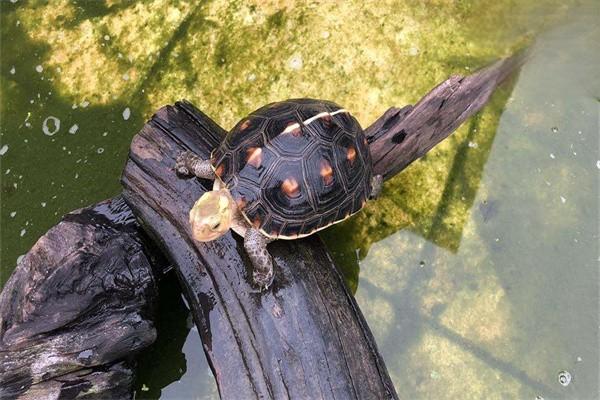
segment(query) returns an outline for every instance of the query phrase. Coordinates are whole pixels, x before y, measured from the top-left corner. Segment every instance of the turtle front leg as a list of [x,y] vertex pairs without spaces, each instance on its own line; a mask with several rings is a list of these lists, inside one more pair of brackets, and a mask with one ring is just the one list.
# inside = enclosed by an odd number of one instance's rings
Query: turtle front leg
[[369,197],[370,199],[374,199],[378,198],[382,190],[383,184],[383,175],[377,174],[379,175],[374,175],[371,180],[371,192]]
[[267,250],[267,244],[272,240],[266,237],[253,227],[247,229],[244,238],[244,247],[253,265],[253,279],[255,284],[261,289],[268,289],[273,280],[273,265],[271,257]]
[[190,175],[194,175],[200,178],[214,180],[215,176],[214,172],[211,166],[210,160],[204,160],[192,152],[190,151],[183,152],[177,157],[175,169],[178,174],[186,176]]

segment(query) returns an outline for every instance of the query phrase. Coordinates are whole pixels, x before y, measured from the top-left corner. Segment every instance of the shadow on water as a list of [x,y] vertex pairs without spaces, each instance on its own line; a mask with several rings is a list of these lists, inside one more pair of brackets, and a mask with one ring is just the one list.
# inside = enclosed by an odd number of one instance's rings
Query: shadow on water
[[[406,203],[406,192],[414,200],[426,195],[426,191],[409,187],[415,180],[411,177],[405,178],[405,174],[410,174],[410,169],[425,166],[436,156],[434,151],[385,184],[382,198],[369,204],[365,212],[320,233],[352,291],[356,292],[359,279],[359,263],[368,253],[370,246],[403,229],[408,229],[422,236],[436,246],[456,252],[459,247],[464,227],[478,191],[484,168],[492,147],[502,113],[516,80],[516,76],[513,80],[504,84],[493,97],[484,110],[472,117],[456,135],[461,135],[450,139],[460,142],[452,147],[456,153],[450,163],[441,195],[434,208],[414,211],[415,207]],[[393,220],[388,217],[395,214],[409,214],[406,218]],[[383,201],[387,203],[381,209],[378,203]],[[422,258],[428,258],[426,254]]]
[[[118,40],[102,41],[108,29],[99,19],[124,13],[146,3],[97,1],[74,1],[70,17],[59,16],[54,22],[71,33],[88,20],[94,27],[98,53],[108,60],[139,69],[135,81],[105,102],[73,100],[58,70],[44,63],[54,55],[50,42],[34,41],[14,11],[24,3],[0,2],[2,62],[0,73],[1,142],[8,147],[1,158],[2,244],[0,285],[4,283],[19,257],[64,213],[115,195],[120,191],[119,176],[133,135],[158,105],[186,96],[218,118],[242,113],[283,94],[313,95],[329,93],[362,103],[368,95],[382,93],[391,73],[404,74],[424,62],[429,71],[417,71],[422,80],[406,79],[391,92],[425,91],[452,72],[483,65],[506,44],[492,30],[483,34],[477,13],[468,14],[469,3],[434,14],[414,13],[410,5],[401,11],[402,26],[381,24],[378,40],[388,40],[382,48],[365,36],[359,44],[383,57],[375,61],[386,64],[386,50],[401,58],[402,70],[361,68],[368,64],[364,59],[350,69],[335,69],[348,61],[341,48],[312,70],[309,53],[303,54],[306,73],[288,68],[288,57],[306,49],[317,51],[326,43],[341,42],[331,26],[319,26],[318,31],[305,30],[323,19],[321,14],[311,21],[311,12],[268,8],[263,14],[264,24],[250,24],[258,6],[233,5],[219,21],[205,15],[204,2],[193,5],[164,36],[138,45],[159,44],[132,62],[118,58],[139,43]],[[434,151],[387,183],[382,197],[361,214],[322,233],[353,292],[357,292],[359,301],[385,299],[389,306],[361,302],[399,391],[431,398],[435,393],[434,363],[414,358],[413,349],[431,332],[481,361],[488,369],[513,378],[528,388],[521,396],[535,392],[554,393],[548,385],[560,365],[569,365],[564,354],[594,355],[568,338],[582,336],[576,330],[583,324],[569,310],[595,308],[561,286],[591,276],[589,260],[571,274],[563,274],[561,268],[579,258],[562,250],[560,235],[552,236],[543,223],[562,220],[562,215],[533,207],[521,207],[518,194],[506,190],[509,183],[501,180],[490,195],[486,192],[484,171],[511,89],[509,85],[493,97],[491,104]],[[197,334],[185,322],[189,314],[180,296],[180,289],[172,275],[161,283],[157,342],[140,356],[136,385],[137,398],[216,396],[214,383],[208,370]],[[429,295],[432,282],[451,292],[473,291],[452,318],[471,313],[483,319],[470,308],[485,300],[485,283],[466,259],[475,255],[460,253],[470,246],[485,256],[513,308],[509,328],[517,324],[526,337],[507,338],[508,346],[524,356],[512,358],[474,338],[446,318],[455,299],[446,293]],[[418,19],[435,17],[450,23],[455,12],[464,12],[473,27],[470,36],[457,36],[458,48],[437,44],[443,31],[432,31]],[[510,233],[515,220],[529,221],[540,229],[496,242],[499,221],[508,218],[504,231]],[[373,283],[376,268],[387,265],[385,280],[398,284],[390,293]],[[531,162],[509,168],[496,160],[493,171],[511,170],[517,178],[533,168]],[[105,74],[117,81],[126,69],[103,68],[81,71],[81,75]],[[52,136],[43,135],[42,124],[50,115],[60,119],[60,129]],[[480,17],[493,24],[506,5],[503,1]],[[498,22],[530,28],[511,11]],[[136,16],[121,21],[133,32],[147,25]],[[384,70],[386,78],[373,76],[366,87],[357,75]],[[392,249],[386,259],[369,255],[388,242]],[[548,315],[542,324],[534,309],[548,314],[549,303],[563,320]],[[424,44],[419,57],[407,57],[412,42]],[[593,220],[597,214],[582,206],[580,219]],[[319,89],[303,83],[322,76]],[[544,377],[531,363],[547,363]],[[567,167],[551,169],[553,176],[566,175]],[[485,385],[493,386],[495,381],[480,370]],[[529,266],[521,265],[527,252],[544,255],[528,258]],[[563,55],[561,50],[545,63],[552,65]],[[515,240],[542,245],[514,247]],[[537,262],[553,267],[545,272],[535,268]],[[542,244],[553,242],[556,250],[549,253]],[[376,102],[406,97],[385,95]],[[476,34],[488,37],[470,46]],[[445,361],[448,354],[439,352],[434,359]],[[575,204],[575,194],[568,195],[566,204]],[[470,245],[473,234],[484,244]],[[542,114],[525,117],[536,122],[546,114]],[[530,286],[532,279],[539,279],[544,285]],[[525,148],[532,144],[511,137]],[[388,322],[392,331],[377,330]],[[594,247],[577,234],[579,243]],[[548,349],[546,358],[533,353]],[[476,219],[476,227],[469,232],[471,219]],[[411,28],[423,29],[411,38]],[[409,243],[394,242],[398,235]],[[579,383],[586,379],[577,369]],[[70,87],[71,95],[83,88]],[[454,376],[446,370],[442,377]],[[506,215],[522,208],[523,212]]]
[[180,379],[185,373],[187,369],[185,356],[182,349],[191,328],[191,315],[181,296],[181,290],[175,275],[172,271],[159,284],[159,300],[156,314],[158,318],[156,319],[157,338],[156,342],[138,356],[136,361],[138,365],[134,387],[137,399],[155,399],[160,397],[162,388]]

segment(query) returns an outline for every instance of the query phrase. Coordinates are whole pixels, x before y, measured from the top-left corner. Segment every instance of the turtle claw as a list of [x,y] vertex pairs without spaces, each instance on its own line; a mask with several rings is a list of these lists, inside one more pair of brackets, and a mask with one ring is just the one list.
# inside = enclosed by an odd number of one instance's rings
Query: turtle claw
[[192,153],[188,151],[184,151],[178,155],[177,160],[176,158],[175,170],[179,175],[183,176],[187,176],[191,175],[190,170],[188,166],[189,165],[190,153]]
[[261,271],[253,270],[253,281],[258,287],[260,291],[267,291],[273,282],[273,273],[272,269],[265,273]]

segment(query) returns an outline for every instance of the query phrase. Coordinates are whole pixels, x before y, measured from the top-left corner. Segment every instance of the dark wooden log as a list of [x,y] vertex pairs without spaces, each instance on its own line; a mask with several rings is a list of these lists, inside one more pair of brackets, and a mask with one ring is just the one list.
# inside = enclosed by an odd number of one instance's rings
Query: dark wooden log
[[420,158],[459,127],[465,120],[476,113],[485,105],[496,88],[524,63],[528,54],[524,51],[511,57],[499,61],[469,76],[453,76],[436,87],[424,97],[414,106],[409,105],[402,108],[392,107],[370,126],[366,129],[374,164],[374,172],[383,175],[385,179],[389,179]]
[[212,187],[210,182],[178,178],[173,168],[176,156],[186,148],[206,157],[226,133],[207,117],[188,103],[183,102],[162,108],[133,140],[129,159],[122,178],[125,198],[150,235],[175,265],[201,335],[205,352],[214,372],[221,397],[225,399],[276,398],[341,398],[380,399],[396,397],[393,386],[364,319],[322,243],[316,235],[306,240],[274,242],[269,248],[275,260],[275,283],[269,291],[261,293],[250,285],[251,271],[240,238],[229,234],[215,241],[203,244],[192,241],[188,224],[188,213],[195,200]]
[[154,273],[140,239],[140,232],[133,216],[121,197],[67,214],[61,222],[43,235],[18,264],[0,295],[0,398],[38,399],[105,398],[132,398],[133,366],[125,359],[155,341],[156,334],[152,320],[152,305],[157,295]]
[[[206,158],[219,143],[226,132],[188,102],[161,108],[133,140],[129,158],[122,178],[125,199],[149,234],[175,265],[202,339],[205,353],[214,372],[221,396],[225,399],[274,398],[329,398],[380,399],[398,397],[365,320],[318,236],[296,241],[276,241],[268,247],[275,260],[275,280],[272,289],[261,293],[251,286],[251,271],[240,238],[230,234],[208,244],[192,241],[187,214],[195,201],[213,185],[208,181],[178,178],[174,170],[175,158],[181,151],[190,150]],[[389,178],[425,153],[459,126],[461,122],[481,108],[495,87],[519,65],[521,57],[498,62],[468,78],[454,77],[436,88],[414,107],[391,109],[367,130],[377,172]]]

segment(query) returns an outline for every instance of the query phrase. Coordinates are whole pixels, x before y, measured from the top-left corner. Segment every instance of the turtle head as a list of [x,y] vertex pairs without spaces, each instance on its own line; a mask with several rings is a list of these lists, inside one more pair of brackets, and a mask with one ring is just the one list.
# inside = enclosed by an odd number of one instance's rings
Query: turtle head
[[190,211],[189,218],[192,230],[192,235],[195,240],[203,242],[215,240],[229,230],[231,224],[234,207],[233,200],[227,189],[221,189],[204,193],[196,202]]

